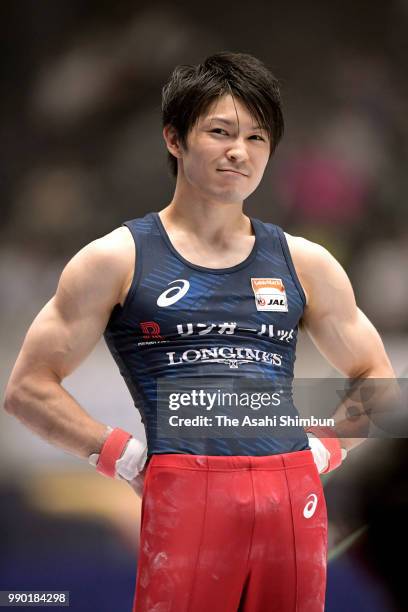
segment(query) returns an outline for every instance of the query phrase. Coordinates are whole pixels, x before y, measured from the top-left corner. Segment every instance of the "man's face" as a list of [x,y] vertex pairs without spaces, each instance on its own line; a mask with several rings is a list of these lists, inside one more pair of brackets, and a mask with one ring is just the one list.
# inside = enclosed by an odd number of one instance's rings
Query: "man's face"
[[270,155],[270,144],[267,132],[261,129],[246,107],[237,99],[228,94],[214,103],[199,119],[187,136],[187,149],[182,148],[182,157],[179,161],[179,170],[182,174],[182,180],[208,197],[229,203],[242,203],[257,187],[261,180]]

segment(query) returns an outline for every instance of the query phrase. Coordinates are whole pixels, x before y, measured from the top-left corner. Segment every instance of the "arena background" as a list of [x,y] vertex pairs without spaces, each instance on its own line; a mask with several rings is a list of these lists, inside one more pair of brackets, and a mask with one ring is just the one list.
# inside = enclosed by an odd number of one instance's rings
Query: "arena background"
[[[30,322],[53,294],[63,266],[81,247],[127,220],[164,207],[172,196],[173,183],[167,171],[160,119],[160,88],[176,63],[197,63],[210,53],[222,50],[249,52],[261,58],[281,81],[287,131],[259,188],[246,204],[246,213],[325,245],[341,262],[352,280],[358,304],[378,328],[398,376],[407,376],[408,290],[408,181],[407,0],[362,2],[338,1],[247,3],[136,2],[7,0],[0,4],[2,31],[1,47],[0,194],[1,385],[3,390]],[[102,478],[83,462],[45,444],[2,410],[0,416],[0,589],[70,590],[72,611],[130,610],[134,587],[140,512],[139,500],[128,485]],[[331,612],[368,610],[375,612],[408,609],[403,570],[396,557],[397,549],[406,550],[407,536],[403,523],[408,505],[406,440],[371,441],[354,451],[343,468],[324,480],[330,521],[330,557],[326,609]],[[140,418],[102,340],[82,367],[63,384],[97,420],[130,429],[143,438]],[[337,374],[301,333],[296,371],[299,377],[329,377]]]

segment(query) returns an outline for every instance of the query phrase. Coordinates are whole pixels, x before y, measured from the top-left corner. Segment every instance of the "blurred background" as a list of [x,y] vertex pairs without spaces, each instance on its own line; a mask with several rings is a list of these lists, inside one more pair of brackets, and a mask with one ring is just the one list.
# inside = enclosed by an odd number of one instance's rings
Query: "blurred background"
[[[201,2],[151,2],[71,0],[7,1],[1,2],[0,195],[0,347],[2,392],[31,321],[52,296],[64,265],[81,247],[127,220],[164,207],[171,200],[174,184],[167,171],[166,154],[161,135],[161,87],[176,64],[198,63],[211,53],[223,50],[249,52],[261,58],[281,81],[286,132],[256,193],[246,202],[247,213],[326,246],[340,260],[352,280],[358,304],[379,329],[397,375],[407,377],[408,295],[408,82],[408,0],[360,3],[343,0],[277,3]],[[1,410],[0,423],[0,589],[71,590],[71,607],[75,612],[131,610],[140,524],[140,500],[126,484],[107,480],[75,458],[44,443]],[[330,523],[327,611],[387,611],[408,609],[402,568],[395,554],[408,543],[403,521],[408,505],[406,439],[369,442],[354,451],[342,469],[324,480]],[[63,384],[96,419],[125,428],[144,438],[140,418],[102,340],[82,367]],[[336,374],[301,333],[296,371],[298,377],[329,377]]]

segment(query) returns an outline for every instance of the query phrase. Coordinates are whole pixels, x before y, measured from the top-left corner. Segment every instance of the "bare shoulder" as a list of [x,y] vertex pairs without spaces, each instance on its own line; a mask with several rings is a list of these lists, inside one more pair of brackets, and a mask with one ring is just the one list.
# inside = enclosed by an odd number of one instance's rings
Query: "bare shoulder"
[[311,288],[308,283],[308,270],[310,270],[311,265],[310,256],[314,246],[319,246],[314,243],[300,236],[294,236],[286,232],[284,232],[293,263],[298,277],[304,291],[306,298],[306,303],[309,304],[310,300],[310,294]]
[[105,235],[92,241],[85,246],[78,252],[76,257],[80,256],[83,264],[86,265],[86,260],[92,261],[96,267],[104,267],[106,273],[121,274],[126,273],[134,258],[135,254],[134,242],[130,232],[126,227],[119,227]]
[[135,248],[133,238],[129,230],[125,227],[119,227],[105,235],[90,242],[77,252],[67,265],[62,273],[56,297],[72,294],[91,300],[97,296],[99,300],[107,301],[107,305],[113,307],[115,303],[122,303],[132,279],[135,261]]
[[100,249],[101,255],[104,251],[110,256],[119,258],[127,252],[131,253],[134,249],[134,240],[128,228],[124,226],[122,226],[115,229],[90,243],[94,245],[96,249]]
[[121,226],[89,244],[97,257],[99,257],[101,264],[108,266],[108,274],[110,270],[115,276],[119,286],[119,294],[118,301],[123,305],[129,288],[133,278],[136,254],[134,240],[130,231],[126,226]]
[[330,253],[326,248],[319,244],[311,241],[303,237],[290,235],[288,232],[284,232],[292,257],[299,259],[299,263],[304,262],[307,258],[312,257],[315,259],[324,259],[328,257],[332,257]]
[[294,266],[300,282],[305,292],[308,304],[310,302],[310,298],[317,284],[321,287],[325,280],[329,281],[331,285],[343,285],[346,275],[340,264],[330,252],[326,248],[319,244],[302,237],[291,235],[285,231],[285,235]]

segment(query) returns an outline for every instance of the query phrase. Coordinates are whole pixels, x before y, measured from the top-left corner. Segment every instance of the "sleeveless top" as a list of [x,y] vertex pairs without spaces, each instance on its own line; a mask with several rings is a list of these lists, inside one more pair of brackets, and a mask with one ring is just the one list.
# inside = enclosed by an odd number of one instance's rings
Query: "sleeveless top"
[[[202,455],[268,455],[309,449],[307,434],[301,426],[281,427],[281,414],[299,416],[292,400],[292,385],[298,327],[306,301],[292,262],[285,235],[279,226],[250,218],[256,241],[247,259],[231,268],[214,269],[192,264],[180,255],[173,246],[157,212],[122,223],[131,231],[136,247],[136,263],[133,279],[123,306],[116,304],[104,332],[105,341],[128,387],[146,430],[148,455],[162,453],[182,453]],[[265,402],[259,400],[263,392]]]

